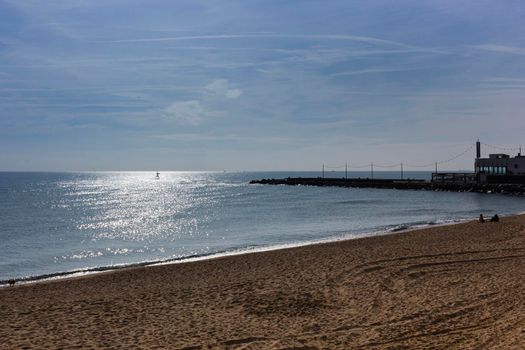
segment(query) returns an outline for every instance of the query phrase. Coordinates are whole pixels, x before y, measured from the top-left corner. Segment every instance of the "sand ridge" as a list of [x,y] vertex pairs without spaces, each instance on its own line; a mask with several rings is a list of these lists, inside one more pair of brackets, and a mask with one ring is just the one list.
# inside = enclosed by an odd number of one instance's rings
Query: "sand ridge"
[[504,218],[498,223],[467,223],[374,237],[242,255],[188,263],[136,268],[75,278],[0,289],[0,349],[37,348],[254,349],[525,349],[525,215]]

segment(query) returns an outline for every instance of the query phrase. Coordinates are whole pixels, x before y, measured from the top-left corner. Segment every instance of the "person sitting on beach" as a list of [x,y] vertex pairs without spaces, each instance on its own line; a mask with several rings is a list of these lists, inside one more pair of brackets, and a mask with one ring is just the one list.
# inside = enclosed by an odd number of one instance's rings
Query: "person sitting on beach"
[[499,217],[496,213],[490,220],[490,222],[499,222]]
[[482,223],[486,222],[485,221],[484,216],[483,218],[483,214],[480,214],[479,218],[479,222]]

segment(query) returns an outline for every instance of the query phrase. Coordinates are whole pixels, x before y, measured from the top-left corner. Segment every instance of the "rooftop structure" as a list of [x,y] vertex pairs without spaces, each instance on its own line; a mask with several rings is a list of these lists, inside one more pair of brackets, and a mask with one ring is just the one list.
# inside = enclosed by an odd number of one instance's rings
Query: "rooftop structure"
[[507,154],[499,153],[489,154],[488,158],[481,158],[481,144],[478,140],[476,143],[476,158],[474,164],[474,173],[444,172],[438,172],[432,173],[432,183],[467,184],[525,184],[525,157],[521,153],[521,147],[517,156],[513,157]]
[[481,158],[480,144],[479,140],[476,145],[477,151],[475,163],[475,172],[477,175],[479,183],[525,183],[525,156],[521,155],[521,151],[514,157],[509,156],[511,155],[501,153],[495,154],[489,154],[489,158]]

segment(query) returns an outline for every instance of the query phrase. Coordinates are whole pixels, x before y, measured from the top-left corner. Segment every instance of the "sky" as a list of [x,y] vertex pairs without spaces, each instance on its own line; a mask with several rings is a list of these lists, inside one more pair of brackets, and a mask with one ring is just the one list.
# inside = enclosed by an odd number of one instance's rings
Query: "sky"
[[[0,0],[0,171],[191,170],[312,170],[349,163],[351,169],[374,163],[377,168],[404,162],[406,170],[424,170],[413,166],[440,163],[440,169],[472,169],[475,149],[470,148],[478,138],[485,144],[513,148],[525,143],[525,5],[522,1],[392,0],[388,1],[314,0],[167,1],[151,0]],[[482,145],[483,154],[504,152],[497,148]],[[465,154],[449,162],[443,162],[467,150]]]

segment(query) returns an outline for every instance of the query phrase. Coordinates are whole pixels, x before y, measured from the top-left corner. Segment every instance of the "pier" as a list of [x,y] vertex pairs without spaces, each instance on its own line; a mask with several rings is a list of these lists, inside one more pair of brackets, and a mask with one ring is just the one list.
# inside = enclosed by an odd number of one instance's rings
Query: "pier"
[[490,193],[495,193],[519,195],[525,195],[525,184],[486,184],[455,182],[434,182],[418,179],[382,179],[360,178],[305,178],[299,177],[293,178],[289,177],[280,179],[263,179],[250,181],[250,184],[305,186],[332,187],[361,188],[395,189],[402,190],[421,190],[442,191],[465,192]]
[[[491,148],[510,150],[517,150],[518,154],[514,158],[504,153],[489,154],[488,158],[481,158],[481,147],[482,143],[478,140],[475,144],[471,145],[462,152],[446,160],[422,165],[407,165],[413,168],[426,168],[433,165],[435,170],[432,174],[431,181],[420,179],[404,179],[404,163],[400,161],[400,179],[382,179],[374,177],[374,167],[393,169],[396,165],[381,165],[370,163],[370,177],[364,178],[348,178],[348,163],[338,166],[326,166],[322,164],[322,177],[310,178],[297,177],[293,178],[252,180],[249,184],[254,184],[304,186],[364,188],[371,188],[411,190],[451,191],[460,192],[495,193],[521,195],[525,195],[525,157],[521,152],[521,146],[517,148],[503,148],[487,144],[482,144]],[[465,155],[476,146],[476,156],[474,164],[475,172],[438,172],[438,164],[448,163]],[[344,169],[345,174],[344,178],[325,178],[325,168],[332,169]],[[354,166],[352,168],[362,168],[367,166]]]

